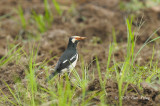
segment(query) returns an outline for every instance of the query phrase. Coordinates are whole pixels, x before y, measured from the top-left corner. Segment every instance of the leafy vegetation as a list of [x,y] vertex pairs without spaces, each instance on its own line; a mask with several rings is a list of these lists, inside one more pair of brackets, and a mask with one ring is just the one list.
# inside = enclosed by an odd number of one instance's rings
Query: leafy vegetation
[[33,18],[37,27],[40,32],[44,32],[52,25],[53,19],[53,15],[50,9],[48,2],[48,0],[44,0],[44,7],[45,7],[44,11],[45,9],[44,13],[45,11],[44,15],[42,14],[37,14],[34,10],[33,13]]
[[20,18],[23,30],[24,29],[26,29],[27,25],[27,23],[24,15],[23,10],[21,6],[20,7],[19,5],[18,10],[17,12]]
[[58,2],[55,1],[57,0],[52,0],[54,6],[58,14],[61,16],[63,12],[60,8],[60,4],[59,6]]

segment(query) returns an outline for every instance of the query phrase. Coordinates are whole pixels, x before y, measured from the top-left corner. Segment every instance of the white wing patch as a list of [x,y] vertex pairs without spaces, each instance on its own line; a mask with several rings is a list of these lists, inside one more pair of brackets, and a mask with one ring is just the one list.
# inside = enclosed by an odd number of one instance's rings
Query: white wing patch
[[[71,61],[75,58],[77,58],[75,57],[79,54],[75,54],[70,60]],[[65,61],[62,62],[65,63],[69,60],[65,60]]]
[[[69,66],[69,70],[66,68],[65,67],[62,71],[61,69],[62,74],[70,71],[71,72],[74,68],[76,65],[78,58],[78,54],[74,55],[70,60],[70,61],[74,59],[75,58],[77,59]],[[65,63],[69,60],[65,60],[65,61],[62,62]]]
[[65,61],[62,62],[65,63],[69,60],[65,60]]
[[[69,66],[69,70],[72,71],[76,65],[78,58],[78,54],[74,55],[76,56],[76,60]],[[72,59],[71,57],[70,61]],[[74,57],[74,56],[73,55],[73,57]]]
[[76,59],[77,54],[73,56],[70,60],[70,61],[74,59],[75,57]]

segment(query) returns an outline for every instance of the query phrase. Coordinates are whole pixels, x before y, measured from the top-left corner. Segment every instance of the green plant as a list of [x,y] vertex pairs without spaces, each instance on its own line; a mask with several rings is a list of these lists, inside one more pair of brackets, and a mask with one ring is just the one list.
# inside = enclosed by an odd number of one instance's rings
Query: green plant
[[44,20],[44,16],[40,14],[41,15],[39,15],[34,12],[33,13],[33,18],[35,21],[37,27],[40,32],[45,32],[47,30],[45,21]]
[[51,11],[50,10],[49,3],[48,5],[48,0],[44,0],[45,14],[44,15],[40,14],[37,14],[34,10],[33,12],[33,16],[32,16],[39,31],[41,32],[45,32],[51,25],[53,21],[53,15]]
[[35,104],[35,100],[34,99],[36,98],[34,97],[36,92],[37,92],[37,84],[35,74],[36,70],[35,66],[36,66],[35,60],[36,62],[38,47],[35,52],[34,54],[34,47],[31,51],[30,55],[29,64],[29,72],[27,78],[28,76],[29,82],[28,87],[31,93],[31,104],[34,106]]
[[116,36],[115,28],[112,28],[112,30],[113,42],[116,46],[117,45],[117,41]]
[[0,61],[0,67],[8,63],[9,62],[14,60],[15,59],[14,56],[21,54],[21,52],[22,48],[18,48],[18,49],[16,48],[20,45],[18,44],[16,45],[15,45],[10,49],[9,50],[6,55],[1,58]]
[[120,7],[122,10],[126,10],[130,12],[135,11],[137,11],[144,8],[145,7],[143,3],[141,1],[137,0],[131,0],[131,2],[126,3],[122,1],[120,3]]
[[20,18],[23,30],[24,29],[26,29],[27,25],[26,19],[25,19],[23,10],[21,6],[20,7],[19,5],[18,10],[17,12]]
[[44,19],[46,22],[48,27],[50,27],[53,21],[53,15],[50,9],[50,7],[48,3],[48,0],[44,0],[45,12]]
[[[136,74],[134,71],[135,69],[135,60],[138,55],[143,48],[148,44],[158,39],[160,39],[160,37],[157,37],[153,39],[151,39],[160,28],[157,29],[146,41],[138,51],[139,52],[135,53],[135,46],[136,42],[135,38],[137,37],[134,36],[134,32],[132,32],[132,18],[130,22],[128,18],[126,21],[127,26],[127,30],[128,34],[127,32],[128,37],[127,35],[128,40],[127,45],[127,55],[124,62],[122,64],[121,70],[120,74],[118,71],[116,71],[117,80],[118,82],[119,98],[119,105],[122,106],[122,102],[123,98],[122,98],[124,94],[129,83],[133,83],[138,79],[140,80],[139,85],[142,80],[143,80],[141,76],[143,76],[143,72],[140,68],[140,66],[136,66],[136,67],[140,69],[136,69]],[[151,79],[155,73],[154,71],[154,73],[150,72],[152,73],[150,77],[147,78]],[[123,83],[124,81],[127,82],[125,86],[124,86],[122,90]],[[115,70],[117,70],[117,67],[116,63],[115,66]],[[145,69],[145,67],[148,67],[146,66],[142,67]],[[154,55],[154,52],[153,53]],[[153,59],[153,56],[152,57]]]
[[133,66],[130,66],[130,64],[133,60],[134,50],[135,45],[134,38],[134,32],[133,34],[131,30],[132,26],[132,19],[130,22],[127,18],[126,22],[127,24],[127,30],[128,34],[127,39],[128,37],[127,48],[127,55],[121,69],[121,73],[119,74],[117,74],[118,87],[119,93],[119,105],[122,106],[122,98],[125,92],[128,85],[128,82],[125,86],[123,90],[122,88],[124,80],[124,77],[127,76],[126,71],[130,71],[130,73],[133,69]]
[[63,12],[60,8],[60,6],[56,0],[52,0],[52,2],[58,14],[61,16]]

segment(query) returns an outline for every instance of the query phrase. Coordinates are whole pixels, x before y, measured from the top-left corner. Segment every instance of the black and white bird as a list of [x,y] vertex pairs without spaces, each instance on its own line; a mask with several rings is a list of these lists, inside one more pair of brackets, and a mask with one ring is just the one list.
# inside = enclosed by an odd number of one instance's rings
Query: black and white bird
[[53,71],[52,73],[46,81],[48,81],[54,77],[54,76],[58,74],[67,72],[69,73],[73,70],[76,65],[78,59],[78,55],[77,50],[76,48],[79,41],[85,39],[86,37],[75,36],[71,36],[69,39],[68,45],[67,48],[60,58],[56,65],[54,69],[54,73]]

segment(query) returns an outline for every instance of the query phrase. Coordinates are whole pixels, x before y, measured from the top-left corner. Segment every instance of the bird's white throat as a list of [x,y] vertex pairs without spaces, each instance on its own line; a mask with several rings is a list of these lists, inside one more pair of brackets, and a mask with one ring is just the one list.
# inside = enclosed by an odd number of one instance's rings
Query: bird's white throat
[[74,37],[72,40],[72,43],[75,43],[76,39]]

